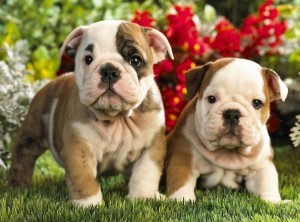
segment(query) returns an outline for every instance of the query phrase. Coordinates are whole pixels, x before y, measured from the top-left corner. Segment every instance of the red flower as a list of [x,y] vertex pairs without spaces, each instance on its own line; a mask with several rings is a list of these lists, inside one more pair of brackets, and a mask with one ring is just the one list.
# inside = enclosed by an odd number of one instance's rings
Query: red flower
[[147,27],[152,27],[152,25],[155,20],[150,17],[149,16],[149,11],[146,11],[140,12],[136,10],[134,13],[134,18],[132,20],[133,23],[136,23],[142,26]]
[[187,71],[191,68],[196,66],[196,65],[192,60],[192,59],[188,57],[187,59],[186,59],[181,63],[176,66],[175,71],[176,76],[178,80],[179,85],[180,84],[184,84],[185,86],[186,80],[186,76],[185,78],[186,71]]
[[287,24],[283,21],[279,21],[279,13],[274,4],[273,0],[267,0],[259,7],[259,12],[257,16],[251,15],[247,17],[244,21],[244,23],[241,27],[241,36],[243,44],[243,53],[244,57],[248,57],[267,54],[277,54],[278,48],[282,43],[282,36],[285,32],[287,28]]
[[221,55],[225,57],[228,56],[232,56],[236,57],[240,55],[240,40],[241,36],[240,33],[227,19],[223,18],[217,24],[215,28],[217,32],[216,36],[212,39],[211,44],[212,48],[218,51]]
[[196,28],[196,26],[192,18],[193,18],[193,14],[190,7],[182,7],[178,5],[174,5],[175,12],[173,13],[168,15],[167,18],[169,22],[169,24],[168,28],[165,33],[169,41],[172,45],[175,45],[185,47],[185,49],[187,49],[190,41],[193,40],[197,39],[198,34]]
[[175,125],[177,121],[177,119],[180,114],[180,113],[186,104],[186,99],[185,101],[184,96],[186,93],[186,89],[184,84],[179,84],[174,87],[172,87],[168,85],[164,87],[162,87],[161,92],[162,90],[162,95],[165,108],[166,128],[167,132],[169,132]]
[[170,72],[173,68],[174,65],[171,59],[168,59],[164,60],[157,64],[155,64],[153,69],[154,69],[155,78],[157,78],[162,74],[166,74]]
[[278,18],[279,14],[279,13],[274,4],[274,1],[272,0],[267,0],[262,4],[260,5],[259,10],[258,16],[261,20],[266,19],[274,20]]
[[189,52],[194,56],[200,55],[200,56],[212,50],[210,45],[207,43],[205,38],[197,38],[199,39],[191,40],[189,43]]

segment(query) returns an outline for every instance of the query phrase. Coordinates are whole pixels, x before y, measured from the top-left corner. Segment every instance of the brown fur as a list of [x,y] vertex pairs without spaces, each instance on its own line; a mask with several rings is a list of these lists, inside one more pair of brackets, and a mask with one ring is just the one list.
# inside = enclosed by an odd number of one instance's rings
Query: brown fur
[[196,103],[197,99],[195,96],[194,99],[189,103],[187,105],[183,110],[180,116],[174,129],[168,134],[167,139],[167,148],[168,152],[166,161],[165,165],[166,169],[167,183],[167,193],[171,194],[177,190],[178,188],[182,186],[189,177],[191,172],[192,152],[190,149],[189,143],[179,129],[181,129],[185,123],[187,115],[192,112],[195,108]]
[[153,144],[150,150],[149,149],[150,156],[158,165],[161,169],[162,171],[163,169],[165,160],[166,152],[166,145],[165,140],[166,142],[165,133],[165,127],[162,127],[160,131],[158,131],[153,140]]
[[[145,29],[144,29],[139,26],[135,24],[131,23],[127,22],[129,23],[122,23],[119,28],[118,31],[116,38],[116,43],[118,52],[123,56],[126,61],[129,61],[129,58],[131,54],[136,54],[143,58],[145,62],[141,67],[139,67],[137,71],[140,78],[146,76],[150,73],[152,73],[150,71],[152,68],[153,61],[153,57],[151,53],[145,32]],[[141,48],[142,50],[143,48],[143,52],[146,52],[146,58],[144,58]],[[131,51],[133,50],[132,46],[138,50],[136,51]]]
[[[37,158],[48,148],[49,144],[47,140],[48,136],[47,123],[43,120],[43,116],[49,113],[51,104],[53,98],[60,98],[61,109],[66,109],[66,99],[70,94],[71,90],[67,91],[74,86],[74,80],[73,76],[65,75],[48,84],[37,93],[32,102],[30,108],[22,126],[19,131],[13,150],[12,161],[12,166],[9,175],[9,184],[16,186],[25,186],[31,183],[33,167]],[[58,112],[55,124],[57,126],[55,132],[57,140],[54,141],[59,153],[63,145],[62,138],[57,135],[62,135],[62,128],[64,120],[64,116],[65,112]]]

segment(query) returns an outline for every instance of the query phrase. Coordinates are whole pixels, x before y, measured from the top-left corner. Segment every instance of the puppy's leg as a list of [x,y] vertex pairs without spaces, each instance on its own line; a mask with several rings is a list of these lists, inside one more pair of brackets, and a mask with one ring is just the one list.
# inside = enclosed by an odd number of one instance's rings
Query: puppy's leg
[[[196,199],[194,191],[196,185],[196,181],[199,175],[193,170],[192,159],[192,155],[190,151],[185,145],[189,143],[184,138],[181,140],[173,141],[174,146],[171,146],[170,147],[170,152],[168,155],[168,159],[166,163],[167,188],[167,193],[171,199],[176,199],[182,201],[189,201],[189,200],[193,201]],[[171,145],[173,144],[170,142]]]
[[278,182],[278,176],[274,163],[270,161],[266,163],[265,164],[264,168],[260,169],[259,169],[251,174],[245,178],[246,180],[246,187],[249,191],[258,195],[264,200],[276,203],[281,201],[281,198],[279,193]]
[[66,175],[66,180],[69,193],[71,199],[74,204],[85,207],[95,205],[102,204],[102,195],[100,187],[96,180],[97,172],[97,161],[95,155],[91,151],[89,147],[90,145],[83,139],[75,135],[64,136],[65,145],[61,153],[64,164]]
[[225,173],[224,169],[217,167],[215,167],[212,173],[204,175],[202,175],[202,180],[201,178],[200,186],[203,187],[207,188],[216,186],[221,181],[222,181],[225,176],[226,173]]
[[164,130],[160,130],[162,131],[155,137],[153,142],[151,146],[145,150],[143,152],[138,160],[133,164],[132,172],[129,183],[129,193],[128,197],[133,199],[134,198],[139,198],[143,199],[152,198],[160,199],[164,197],[163,195],[159,193],[158,189],[159,187],[159,183],[162,173],[163,166],[166,153],[166,144],[165,139]]
[[10,186],[17,186],[22,187],[30,185],[32,181],[32,177],[35,163],[36,159],[46,150],[48,145],[46,139],[45,132],[43,124],[41,108],[39,107],[35,107],[35,104],[33,104],[28,113],[25,120],[22,125],[19,131],[13,148],[12,155],[12,161],[10,169],[8,178],[8,182]]
[[241,175],[239,175],[232,171],[228,170],[226,170],[224,175],[222,179],[222,184],[226,187],[233,189],[239,189],[240,187],[240,183],[242,182],[242,178]]

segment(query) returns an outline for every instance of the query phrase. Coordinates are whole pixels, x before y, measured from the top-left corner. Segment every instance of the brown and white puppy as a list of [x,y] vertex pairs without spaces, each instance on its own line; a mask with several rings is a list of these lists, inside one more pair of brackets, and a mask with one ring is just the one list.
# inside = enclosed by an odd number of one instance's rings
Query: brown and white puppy
[[12,163],[9,175],[9,184],[13,186],[24,186],[31,183],[34,165],[36,160],[47,148],[51,148],[56,159],[65,168],[67,185],[70,197],[74,203],[83,206],[101,204],[102,200],[101,190],[96,178],[97,174],[109,171],[131,173],[129,184],[129,198],[159,198],[158,187],[166,151],[163,102],[159,91],[154,79],[153,65],[165,58],[167,52],[173,58],[171,48],[165,36],[155,29],[141,27],[137,24],[121,21],[102,21],[88,26],[78,27],[68,35],[62,47],[60,52],[75,58],[75,72],[64,75],[51,82],[38,92],[33,100],[26,118],[18,134],[13,150]]
[[167,189],[169,198],[183,201],[196,200],[194,191],[197,178],[201,179],[203,187],[210,187],[220,184],[236,189],[240,186],[241,180],[245,181],[246,188],[251,192],[258,195],[265,200],[278,203],[281,199],[278,188],[278,175],[272,160],[273,154],[266,126],[270,111],[270,102],[279,99],[285,100],[288,92],[287,88],[276,73],[269,69],[263,68],[256,63],[245,59],[224,58],[190,70],[186,73],[188,96],[191,100],[181,114],[175,129],[167,136],[167,144],[168,150],[166,167],[167,181]]

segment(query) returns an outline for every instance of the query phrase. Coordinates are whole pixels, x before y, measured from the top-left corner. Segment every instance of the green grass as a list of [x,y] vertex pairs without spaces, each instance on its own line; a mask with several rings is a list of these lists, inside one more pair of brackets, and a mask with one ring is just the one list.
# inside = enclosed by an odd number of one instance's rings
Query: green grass
[[0,168],[0,222],[11,221],[64,221],[68,222],[73,221],[227,221],[300,221],[300,150],[293,149],[289,147],[276,149],[276,156],[275,160],[279,174],[280,180],[280,191],[283,199],[288,199],[292,200],[289,204],[270,205],[244,190],[240,191],[233,191],[222,187],[218,187],[208,190],[197,190],[196,194],[197,198],[196,203],[176,203],[168,200],[160,201],[153,200],[144,202],[140,201],[131,201],[126,198],[127,186],[122,176],[109,177],[100,179],[105,205],[96,207],[92,207],[85,209],[76,207],[69,203],[64,177],[64,171],[57,165],[48,152],[41,157],[38,161],[35,169],[33,186],[25,189],[16,189],[8,188],[6,181],[7,172]]

